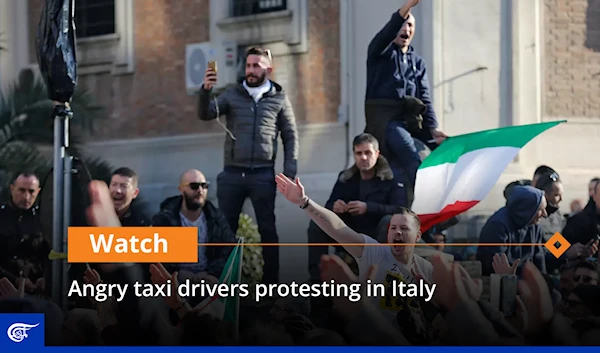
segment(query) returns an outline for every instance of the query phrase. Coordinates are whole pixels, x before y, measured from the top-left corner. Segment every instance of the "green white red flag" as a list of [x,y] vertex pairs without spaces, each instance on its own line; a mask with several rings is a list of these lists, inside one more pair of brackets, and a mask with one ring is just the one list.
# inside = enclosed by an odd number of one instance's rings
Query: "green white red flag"
[[447,220],[468,210],[476,205],[488,195],[506,168],[526,144],[538,135],[564,121],[551,122],[500,128],[461,135],[448,138],[425,159],[417,171],[416,182],[412,210],[419,215],[422,225],[421,230],[424,231],[439,223]]

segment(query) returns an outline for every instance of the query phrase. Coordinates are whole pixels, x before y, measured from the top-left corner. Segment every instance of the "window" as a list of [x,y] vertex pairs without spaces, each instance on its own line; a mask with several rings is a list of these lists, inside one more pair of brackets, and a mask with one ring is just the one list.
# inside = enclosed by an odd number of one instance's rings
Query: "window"
[[271,12],[287,10],[286,0],[232,0],[232,5],[231,7],[232,11],[232,16],[235,17],[253,15]]
[[76,33],[78,38],[92,37],[116,33],[115,12],[115,0],[75,0],[75,15]]

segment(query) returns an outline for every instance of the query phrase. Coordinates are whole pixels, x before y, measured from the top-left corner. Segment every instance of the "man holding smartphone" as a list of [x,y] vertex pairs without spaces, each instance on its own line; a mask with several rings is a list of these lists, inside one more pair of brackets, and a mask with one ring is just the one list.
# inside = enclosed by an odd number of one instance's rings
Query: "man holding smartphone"
[[[217,196],[220,210],[224,213],[233,232],[237,232],[240,214],[245,200],[249,197],[253,205],[262,243],[278,243],[278,237],[275,226],[275,204],[276,190],[274,166],[277,153],[279,135],[281,135],[284,151],[284,164],[283,173],[292,179],[296,176],[299,145],[295,116],[290,101],[280,85],[269,79],[272,69],[272,56],[269,50],[251,47],[246,53],[245,78],[236,85],[227,89],[217,97],[212,97],[211,93],[213,86],[218,82],[216,72],[210,66],[206,71],[203,84],[199,92],[198,109],[198,117],[205,121],[217,119],[224,114],[227,118],[225,128],[227,132],[224,151],[224,170],[217,176]],[[279,272],[279,248],[274,246],[263,247],[264,268],[263,283],[277,283]]]

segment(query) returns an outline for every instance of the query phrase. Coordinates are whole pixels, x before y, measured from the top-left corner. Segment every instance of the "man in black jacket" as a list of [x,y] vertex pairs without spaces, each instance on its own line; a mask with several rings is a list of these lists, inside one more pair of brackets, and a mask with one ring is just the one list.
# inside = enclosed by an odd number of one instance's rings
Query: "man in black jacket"
[[[247,197],[251,199],[256,216],[259,231],[262,243],[278,243],[274,214],[276,191],[274,166],[277,152],[279,134],[281,134],[285,154],[283,174],[293,179],[296,175],[299,145],[295,118],[291,104],[281,86],[269,79],[272,69],[272,58],[269,50],[251,48],[246,54],[246,78],[239,84],[227,89],[217,97],[211,98],[211,90],[217,81],[216,74],[211,68],[207,69],[198,102],[198,116],[202,120],[218,119],[222,114],[227,116],[226,129],[227,133],[224,154],[224,171],[217,176],[217,195],[220,208],[225,215],[233,232],[237,232],[240,212]],[[279,247],[263,247],[264,265],[263,283],[277,283],[279,272]]]
[[207,198],[209,184],[201,171],[191,169],[181,175],[179,187],[180,195],[168,198],[160,204],[161,211],[152,218],[152,226],[198,227],[198,244],[215,243],[231,243],[233,247],[223,246],[198,246],[199,262],[194,264],[164,264],[170,272],[179,271],[180,284],[187,279],[197,282],[203,279],[210,283],[217,283],[232,249],[236,242],[235,235],[231,230],[225,217]]
[[572,251],[576,251],[575,255],[582,260],[588,257],[594,257],[598,256],[598,248],[600,244],[600,207],[596,206],[600,204],[600,182],[594,188],[591,200],[582,211],[570,218],[567,223],[561,234],[572,244]]
[[48,258],[50,250],[50,243],[43,237],[38,208],[36,201],[41,189],[39,179],[32,173],[23,172],[17,174],[10,186],[10,199],[8,203],[0,205],[0,278],[7,277],[18,289],[21,276],[25,281],[25,291],[30,292],[43,292],[45,288],[44,276],[50,265]]
[[[375,239],[379,222],[384,216],[395,214],[405,201],[403,186],[397,182],[387,161],[379,152],[379,143],[372,135],[364,133],[355,137],[353,144],[355,163],[352,167],[341,172],[328,200],[325,207],[334,212],[352,229],[359,233],[368,235]],[[309,271],[312,281],[320,282],[320,275],[319,264],[321,256],[327,253],[327,247],[310,246],[309,251]],[[333,241],[311,220],[308,230],[308,237],[309,243],[327,243]]]

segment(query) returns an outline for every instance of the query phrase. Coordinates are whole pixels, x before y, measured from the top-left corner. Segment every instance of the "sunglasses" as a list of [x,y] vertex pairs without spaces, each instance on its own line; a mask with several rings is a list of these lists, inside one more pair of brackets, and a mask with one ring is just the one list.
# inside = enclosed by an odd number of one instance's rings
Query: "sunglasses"
[[591,282],[592,282],[593,278],[591,276],[583,275],[585,276],[577,275],[573,277],[573,278],[575,282],[580,282],[578,281],[583,280],[583,283],[587,284]]
[[576,300],[567,300],[566,303],[568,307],[573,308],[584,304],[580,301]]
[[272,53],[270,49],[265,49],[257,47],[252,47],[250,48],[249,48],[247,53],[249,54],[265,56],[271,61],[273,61]]
[[555,172],[553,173],[552,173],[547,177],[554,182],[558,181],[559,177],[559,175]]
[[198,190],[201,186],[202,188],[203,189],[208,189],[209,187],[209,182],[194,182],[187,184],[181,186],[188,186],[193,190]]

